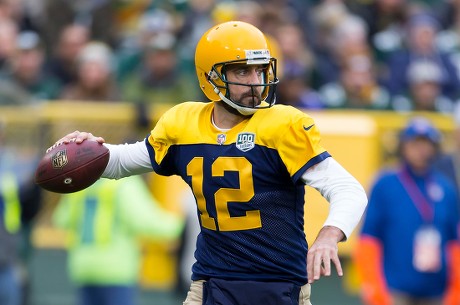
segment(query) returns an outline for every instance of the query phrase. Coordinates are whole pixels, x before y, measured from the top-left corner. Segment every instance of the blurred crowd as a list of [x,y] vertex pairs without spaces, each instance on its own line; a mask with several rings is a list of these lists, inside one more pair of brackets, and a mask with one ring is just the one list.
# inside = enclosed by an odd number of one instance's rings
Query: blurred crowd
[[460,97],[460,0],[454,0],[266,0],[134,0],[0,0],[0,104],[25,104],[45,100],[123,101],[148,105],[156,103],[173,104],[188,100],[205,100],[199,89],[194,70],[194,47],[203,32],[214,24],[230,20],[242,20],[256,25],[268,36],[273,54],[278,60],[281,81],[278,88],[278,103],[290,104],[300,108],[315,109],[345,108],[405,111],[421,110],[450,113]]

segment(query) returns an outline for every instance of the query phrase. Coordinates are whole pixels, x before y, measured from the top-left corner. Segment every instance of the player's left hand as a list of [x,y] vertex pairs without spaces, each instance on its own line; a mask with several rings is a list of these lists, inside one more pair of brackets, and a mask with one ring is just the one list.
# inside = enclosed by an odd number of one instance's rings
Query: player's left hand
[[344,233],[338,228],[330,226],[325,226],[320,231],[315,241],[309,249],[307,256],[307,263],[308,283],[312,283],[317,280],[319,280],[321,276],[331,276],[331,262],[335,265],[338,275],[342,277],[343,272],[338,255],[338,248],[337,243],[341,241],[344,237]]

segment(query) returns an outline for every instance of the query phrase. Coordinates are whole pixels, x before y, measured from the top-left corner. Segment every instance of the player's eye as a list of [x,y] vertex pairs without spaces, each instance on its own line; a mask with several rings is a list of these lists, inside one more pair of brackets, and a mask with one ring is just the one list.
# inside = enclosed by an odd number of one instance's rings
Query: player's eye
[[260,76],[264,75],[266,72],[268,68],[269,67],[265,67],[263,66],[259,68],[256,70],[256,73]]
[[235,75],[236,74],[240,76],[244,76],[249,74],[250,73],[250,69],[246,67],[242,68],[241,68],[235,71]]

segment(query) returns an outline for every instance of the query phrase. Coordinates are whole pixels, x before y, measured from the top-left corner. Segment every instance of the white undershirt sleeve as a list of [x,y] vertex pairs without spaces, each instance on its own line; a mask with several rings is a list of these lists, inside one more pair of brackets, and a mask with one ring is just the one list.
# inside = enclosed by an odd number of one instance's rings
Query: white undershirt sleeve
[[103,144],[110,150],[110,158],[107,167],[101,176],[105,178],[117,179],[137,174],[140,174],[153,171],[148,151],[145,142],[139,141],[132,144],[122,144],[118,145],[108,144]]
[[329,157],[306,171],[301,178],[304,183],[318,190],[321,194],[330,204],[330,208],[328,216],[323,226],[333,226],[342,230],[347,239],[361,219],[368,201],[365,191],[361,184],[333,158]]

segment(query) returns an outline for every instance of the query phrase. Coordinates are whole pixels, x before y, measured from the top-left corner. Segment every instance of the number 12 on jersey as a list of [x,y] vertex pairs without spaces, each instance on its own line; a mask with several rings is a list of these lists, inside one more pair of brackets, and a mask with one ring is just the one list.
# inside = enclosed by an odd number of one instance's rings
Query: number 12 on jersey
[[254,188],[252,172],[252,165],[245,157],[219,157],[213,162],[211,170],[212,177],[223,177],[226,171],[233,171],[238,173],[240,183],[239,188],[220,188],[214,194],[214,200],[216,207],[216,219],[210,216],[207,210],[207,204],[203,192],[203,184],[207,182],[204,181],[203,168],[204,162],[203,157],[196,157],[191,160],[187,166],[187,175],[192,177],[192,189],[196,198],[202,227],[212,230],[227,231],[235,231],[255,229],[262,227],[260,214],[260,210],[247,210],[244,216],[231,216],[228,207],[228,202],[240,202],[247,205],[254,195]]

